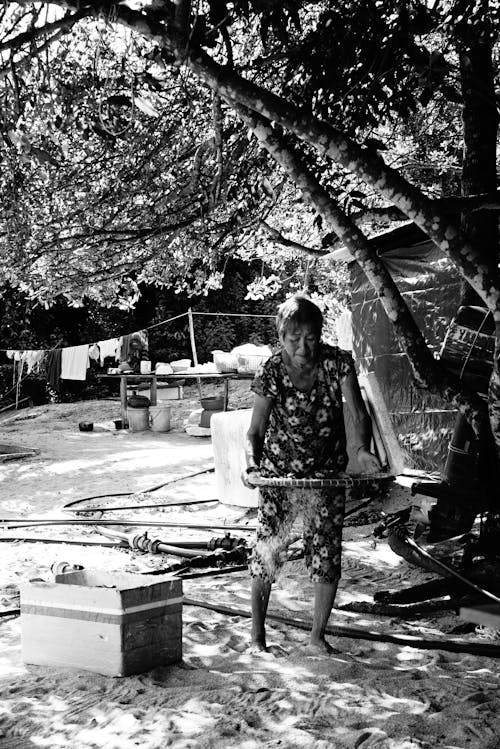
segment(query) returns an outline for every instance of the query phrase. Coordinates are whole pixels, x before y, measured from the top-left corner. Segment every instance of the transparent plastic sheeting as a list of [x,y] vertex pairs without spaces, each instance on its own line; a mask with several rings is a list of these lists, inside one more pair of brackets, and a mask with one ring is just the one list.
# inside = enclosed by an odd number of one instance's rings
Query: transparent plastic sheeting
[[[408,466],[430,471],[443,470],[456,414],[441,398],[415,388],[409,363],[392,325],[374,291],[358,265],[351,263],[353,351],[360,373],[375,372]],[[421,241],[422,233],[412,226],[391,233],[392,242],[378,244],[381,257],[396,283],[414,318],[422,331],[431,350],[438,356],[450,324],[457,313],[461,296],[461,282],[457,271],[430,240]]]

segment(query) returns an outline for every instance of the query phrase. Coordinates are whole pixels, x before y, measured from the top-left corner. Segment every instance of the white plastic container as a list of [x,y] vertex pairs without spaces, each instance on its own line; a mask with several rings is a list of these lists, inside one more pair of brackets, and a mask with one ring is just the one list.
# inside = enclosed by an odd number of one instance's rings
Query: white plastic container
[[190,368],[191,363],[191,359],[182,359],[180,360],[175,360],[170,362],[170,366],[171,366],[174,373],[181,372],[185,371]]
[[171,425],[170,421],[171,419],[171,406],[167,405],[157,405],[149,408],[150,420],[150,427],[153,432],[166,432],[170,431]]
[[163,388],[163,386],[160,392],[162,400],[182,400],[184,396],[183,385],[174,386]]
[[245,451],[245,444],[246,434],[250,425],[252,409],[244,409],[228,412],[214,412],[210,422],[214,460],[216,484],[219,501],[224,504],[251,507],[257,507],[258,501],[258,489],[248,489],[241,481],[241,473],[246,468]]

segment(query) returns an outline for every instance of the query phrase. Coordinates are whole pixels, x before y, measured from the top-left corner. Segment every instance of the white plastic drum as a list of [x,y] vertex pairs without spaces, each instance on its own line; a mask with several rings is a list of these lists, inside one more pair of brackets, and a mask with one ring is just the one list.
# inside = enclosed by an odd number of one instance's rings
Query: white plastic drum
[[153,432],[166,432],[170,431],[171,425],[171,406],[167,405],[159,405],[149,407],[150,419],[150,427]]
[[241,481],[241,473],[246,466],[245,449],[246,433],[249,427],[252,413],[252,408],[234,411],[214,413],[210,422],[214,459],[216,483],[219,501],[225,504],[249,507],[256,507],[258,502],[258,489],[248,489]]

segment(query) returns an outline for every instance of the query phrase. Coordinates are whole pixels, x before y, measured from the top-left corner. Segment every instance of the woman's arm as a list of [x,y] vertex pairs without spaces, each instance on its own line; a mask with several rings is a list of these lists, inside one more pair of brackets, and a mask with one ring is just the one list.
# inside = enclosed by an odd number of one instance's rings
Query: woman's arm
[[249,474],[253,471],[258,471],[262,454],[265,435],[273,402],[274,399],[255,394],[254,399],[254,404],[250,426],[246,436],[245,451],[247,467],[246,471],[243,473],[242,478],[244,484],[253,488],[249,479]]
[[362,397],[357,376],[355,371],[351,370],[342,383],[342,392],[345,399],[352,418],[355,434],[357,455],[357,459],[364,471],[368,473],[379,471],[381,470],[381,465],[377,457],[370,452],[371,441],[372,437],[372,427],[371,420]]

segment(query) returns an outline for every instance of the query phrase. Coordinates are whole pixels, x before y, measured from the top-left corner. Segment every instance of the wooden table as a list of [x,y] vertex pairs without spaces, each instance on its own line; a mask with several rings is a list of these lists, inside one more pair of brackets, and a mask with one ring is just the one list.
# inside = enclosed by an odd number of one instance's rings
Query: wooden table
[[120,398],[122,422],[124,428],[128,427],[127,408],[127,387],[144,383],[148,383],[150,391],[150,402],[153,407],[157,404],[157,382],[162,381],[173,382],[183,380],[222,380],[224,385],[223,411],[226,411],[228,407],[229,395],[229,381],[236,379],[253,379],[254,374],[250,375],[234,373],[188,373],[181,372],[172,374],[158,375],[156,373],[144,374],[127,373],[109,374],[103,374],[97,375],[98,379],[120,380]]

